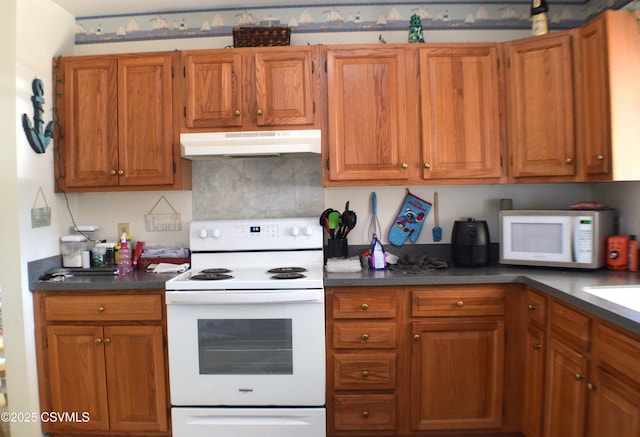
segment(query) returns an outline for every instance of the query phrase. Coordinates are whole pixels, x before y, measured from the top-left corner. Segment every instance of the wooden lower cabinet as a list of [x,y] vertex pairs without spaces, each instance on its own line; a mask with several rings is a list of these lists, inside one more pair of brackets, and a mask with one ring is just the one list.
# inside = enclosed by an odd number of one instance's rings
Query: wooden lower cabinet
[[163,291],[139,293],[130,290],[125,294],[88,292],[34,292],[36,335],[41,410],[46,412],[65,413],[77,413],[78,420],[66,421],[45,421],[42,425],[43,431],[53,436],[92,436],[125,435],[166,436],[170,435]]

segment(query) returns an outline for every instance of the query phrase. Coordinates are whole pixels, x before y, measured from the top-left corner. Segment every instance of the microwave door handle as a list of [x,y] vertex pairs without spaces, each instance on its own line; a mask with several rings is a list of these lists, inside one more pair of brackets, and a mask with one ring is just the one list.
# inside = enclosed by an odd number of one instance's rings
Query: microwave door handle
[[572,228],[571,233],[572,238],[571,243],[571,262],[577,262],[578,255],[579,234],[580,230],[576,223],[578,219],[577,217],[572,217],[571,224]]

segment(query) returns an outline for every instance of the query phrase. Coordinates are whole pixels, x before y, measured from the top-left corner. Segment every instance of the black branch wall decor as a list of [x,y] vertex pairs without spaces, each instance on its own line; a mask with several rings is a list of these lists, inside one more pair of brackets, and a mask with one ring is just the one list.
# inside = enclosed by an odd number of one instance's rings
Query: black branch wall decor
[[31,98],[34,110],[33,125],[27,114],[22,114],[22,124],[28,141],[32,149],[37,153],[44,153],[47,147],[54,135],[54,124],[52,120],[44,127],[43,115],[44,111],[43,107],[44,103],[44,85],[41,79],[35,78],[32,83],[33,96]]

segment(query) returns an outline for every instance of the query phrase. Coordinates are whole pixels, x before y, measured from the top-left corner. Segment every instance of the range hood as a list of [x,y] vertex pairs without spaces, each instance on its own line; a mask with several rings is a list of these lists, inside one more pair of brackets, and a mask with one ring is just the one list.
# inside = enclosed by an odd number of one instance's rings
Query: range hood
[[318,128],[314,130],[294,130],[204,133],[183,133],[180,136],[182,158],[194,160],[201,159],[210,159],[218,157],[284,156],[303,156],[312,154],[319,155],[321,151],[321,132]]

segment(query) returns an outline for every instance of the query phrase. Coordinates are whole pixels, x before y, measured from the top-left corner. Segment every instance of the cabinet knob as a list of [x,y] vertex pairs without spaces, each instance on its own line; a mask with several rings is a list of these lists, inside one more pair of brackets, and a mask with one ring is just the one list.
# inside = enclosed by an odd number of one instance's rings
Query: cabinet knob
[[540,350],[542,349],[542,345],[538,343],[534,343],[536,344],[533,344],[533,349],[536,350]]
[[431,164],[427,162],[424,163],[424,167],[425,169],[429,169],[431,168]]
[[600,154],[597,154],[596,157],[596,159],[600,161],[603,160],[604,160],[605,156],[604,158],[604,155]]
[[419,341],[421,337],[420,334],[414,334],[413,338],[415,341]]
[[362,311],[363,310],[367,310],[368,309],[368,305],[367,303],[363,303],[361,306]]
[[363,333],[361,337],[362,341],[367,341],[369,339],[369,335],[365,333],[364,335]]
[[457,307],[462,308],[464,306],[464,302],[461,300],[457,302],[456,305]]
[[401,166],[403,169],[407,169],[408,167],[408,163],[404,162],[401,165]]
[[588,383],[587,385],[587,389],[590,391],[594,391],[596,390],[596,386],[593,384],[592,383]]
[[565,163],[567,164],[571,164],[573,163],[573,159],[571,158],[567,158],[566,160],[565,158]]
[[366,419],[369,417],[369,412],[365,410],[365,411],[362,412],[362,417]]
[[109,338],[105,338],[103,341],[105,345],[109,345],[111,341]]
[[536,306],[532,304],[529,304],[528,306],[528,310],[530,311],[534,311],[536,308]]
[[362,371],[362,376],[363,378],[367,378],[369,376],[369,372],[365,370],[366,371]]
[[110,172],[110,176],[111,175],[113,176],[117,174],[116,170],[112,169]]
[[234,116],[240,116],[241,113],[239,109],[236,109],[234,112]]
[[122,176],[124,173],[124,171],[122,170],[118,170],[117,174],[120,176]]
[[577,373],[575,375],[574,374],[575,380],[580,381],[584,379],[585,378],[584,375]]
[[102,306],[98,306],[97,309],[98,312],[102,312],[106,309]]
[[94,340],[96,345],[98,345],[102,344],[102,339],[98,338],[97,338]]
[[263,111],[260,109],[259,108],[256,112],[258,116],[259,116],[263,115]]

